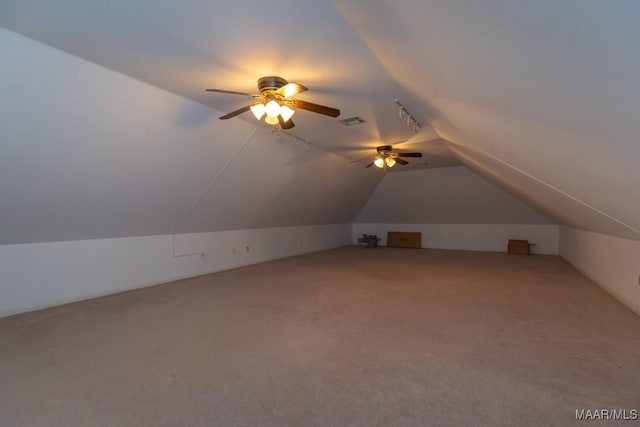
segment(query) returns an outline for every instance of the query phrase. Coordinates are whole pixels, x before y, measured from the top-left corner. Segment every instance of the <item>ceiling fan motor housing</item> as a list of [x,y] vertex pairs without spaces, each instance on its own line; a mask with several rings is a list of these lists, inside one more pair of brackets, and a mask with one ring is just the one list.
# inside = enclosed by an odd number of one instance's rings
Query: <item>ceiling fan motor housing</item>
[[383,155],[387,155],[391,154],[392,148],[393,147],[389,145],[385,145],[383,146],[379,146],[375,149],[377,150],[378,154]]
[[285,79],[277,76],[268,76],[258,79],[258,88],[261,94],[265,92],[274,91],[286,85],[289,82]]

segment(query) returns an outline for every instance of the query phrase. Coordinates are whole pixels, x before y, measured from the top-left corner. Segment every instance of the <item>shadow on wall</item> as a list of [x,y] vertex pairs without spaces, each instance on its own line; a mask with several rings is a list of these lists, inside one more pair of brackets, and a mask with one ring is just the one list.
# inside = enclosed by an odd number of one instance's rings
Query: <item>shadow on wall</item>
[[186,127],[190,128],[199,127],[212,120],[217,119],[219,114],[216,110],[200,104],[194,103],[189,103],[185,109],[180,112],[176,119],[176,125],[180,127]]

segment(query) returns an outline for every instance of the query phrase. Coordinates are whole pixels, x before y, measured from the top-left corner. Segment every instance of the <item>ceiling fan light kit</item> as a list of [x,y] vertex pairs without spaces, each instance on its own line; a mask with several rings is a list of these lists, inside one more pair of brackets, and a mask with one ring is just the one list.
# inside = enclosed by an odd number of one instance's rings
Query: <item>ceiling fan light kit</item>
[[374,161],[374,165],[379,168],[384,168],[385,166],[389,167],[393,167],[396,163],[395,159],[391,156],[387,157],[383,157],[379,156]]
[[285,122],[289,121],[296,111],[286,105],[281,105],[280,108],[279,113]]
[[279,123],[278,117],[276,116],[268,115],[268,113],[265,119],[265,122],[270,125],[275,125]]
[[305,86],[295,83],[290,82],[278,76],[267,76],[259,79],[258,84],[259,94],[254,94],[218,89],[206,89],[206,91],[253,97],[259,101],[253,104],[246,106],[220,117],[220,119],[225,120],[236,116],[250,110],[258,121],[264,117],[266,124],[275,125],[280,124],[282,129],[289,129],[295,126],[292,120],[292,118],[297,108],[337,118],[340,114],[340,110],[292,98],[294,96],[308,90]]
[[258,120],[262,120],[261,119],[265,113],[266,109],[265,104],[261,103],[257,104],[255,104],[250,107],[250,109],[256,118]]
[[265,105],[265,113],[269,116],[278,118],[277,117],[280,113],[280,103],[274,99],[270,99]]
[[375,165],[377,167],[381,169],[390,168],[397,164],[399,164],[403,166],[408,164],[409,162],[401,158],[404,157],[422,157],[422,154],[418,152],[412,152],[404,153],[393,151],[393,147],[389,145],[375,147],[378,154],[373,161],[365,166],[365,169]]

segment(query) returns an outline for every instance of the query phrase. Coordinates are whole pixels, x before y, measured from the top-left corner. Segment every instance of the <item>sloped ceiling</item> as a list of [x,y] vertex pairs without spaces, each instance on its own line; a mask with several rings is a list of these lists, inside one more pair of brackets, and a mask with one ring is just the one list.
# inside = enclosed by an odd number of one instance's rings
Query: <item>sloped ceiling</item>
[[[399,99],[417,118],[424,118],[419,100],[395,81],[331,1],[300,2],[293,0],[223,2],[206,0],[165,1],[143,0],[132,2],[122,0],[103,2],[79,0],[3,0],[0,4],[0,25],[59,49],[217,109],[219,113],[232,111],[251,102],[250,98],[205,92],[205,87],[257,93],[257,78],[267,75],[277,75],[310,88],[300,98],[308,101],[340,108],[342,118],[359,116],[367,121],[362,125],[346,127],[334,119],[304,111],[295,114],[296,133],[324,149],[346,156],[350,160],[358,159],[367,147],[372,157],[375,147],[384,143],[395,144],[414,136],[413,130],[399,117],[395,99]],[[235,119],[256,123],[250,112]],[[438,137],[433,130],[424,140]],[[426,129],[430,128],[427,120],[420,120]]]
[[8,244],[253,228],[350,222],[382,176],[355,167],[340,157],[284,135],[276,139],[269,128],[240,120],[221,122],[213,109],[82,60],[0,28],[0,68],[4,71],[0,80],[0,130],[2,151],[0,155],[0,244]]
[[[183,112],[183,120],[199,122],[198,137],[202,145],[206,134],[215,135],[222,144],[207,154],[173,147],[165,159],[184,159],[182,166],[169,162],[170,167],[189,167],[188,156],[209,160],[221,153],[218,168],[224,168],[229,155],[233,156],[255,125],[251,115],[220,123],[214,116],[242,106],[245,99],[203,92],[208,87],[254,92],[256,78],[274,73],[311,88],[301,99],[341,108],[343,117],[359,115],[368,123],[346,128],[335,120],[306,112],[296,113],[296,134],[321,149],[340,155],[325,160],[348,176],[360,177],[346,193],[330,178],[315,191],[340,188],[332,204],[345,207],[343,218],[351,212],[350,195],[368,193],[381,175],[361,175],[359,163],[351,164],[382,143],[421,148],[434,166],[466,165],[565,224],[640,240],[639,192],[640,172],[634,163],[640,156],[638,111],[640,106],[640,31],[635,23],[640,7],[636,1],[605,2],[560,0],[535,2],[428,0],[317,1],[300,3],[292,0],[220,2],[193,0],[169,2],[138,1],[89,2],[78,0],[4,0],[0,5],[0,25],[44,43],[213,108],[209,116],[191,104],[154,113],[153,123],[140,129],[156,129],[163,134],[180,131],[170,124]],[[244,169],[230,169],[219,178],[234,186],[245,186],[247,177],[260,180],[269,174],[260,157],[281,158],[250,138],[237,158]],[[186,211],[172,213],[184,229],[225,228],[239,216],[232,208],[221,208],[217,220],[190,205],[195,195],[182,194],[185,203],[168,203]],[[97,93],[96,106],[110,98],[112,106],[124,102],[96,79],[79,89],[69,80],[59,98],[75,90],[71,100],[81,106]],[[400,99],[424,127],[417,135],[399,119],[394,99]],[[55,109],[51,87],[45,92],[30,88],[29,96],[18,103],[38,100]],[[278,178],[277,187],[295,191],[300,172],[288,171]],[[197,184],[186,182],[180,191],[200,193],[212,176],[203,172]],[[215,206],[223,185],[211,189],[199,206]],[[289,213],[270,209],[262,222],[272,224]],[[146,161],[162,165],[162,151]],[[264,197],[244,202],[247,209],[252,209]],[[317,206],[323,218],[331,216],[320,201]],[[162,215],[153,230],[172,228],[159,224],[169,217]],[[279,164],[288,164],[297,154],[288,153]],[[16,151],[8,162],[18,162],[23,153]],[[158,129],[157,120],[166,120],[167,128]],[[72,157],[79,152],[69,149],[65,154]],[[191,109],[196,120],[182,111]]]
[[439,135],[451,142],[466,164],[544,210],[562,223],[634,239],[640,239],[640,169],[635,165],[640,156],[640,122],[637,118],[640,110],[640,30],[637,24],[640,6],[639,2],[559,1],[515,2],[495,0],[476,2],[444,0],[355,1],[337,0],[338,7],[397,81],[420,98],[429,111],[431,123]]

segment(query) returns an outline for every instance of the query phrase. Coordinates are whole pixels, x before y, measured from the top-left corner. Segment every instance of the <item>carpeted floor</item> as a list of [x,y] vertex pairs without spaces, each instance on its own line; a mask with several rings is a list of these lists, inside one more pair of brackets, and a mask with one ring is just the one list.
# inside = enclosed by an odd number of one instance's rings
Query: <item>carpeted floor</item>
[[350,247],[282,260],[21,315],[0,319],[0,426],[18,426],[543,426],[604,425],[608,423],[575,421],[575,409],[640,409],[640,318],[555,256],[521,257],[495,253]]

